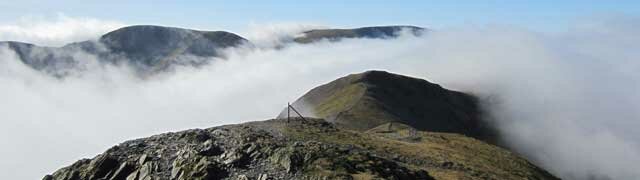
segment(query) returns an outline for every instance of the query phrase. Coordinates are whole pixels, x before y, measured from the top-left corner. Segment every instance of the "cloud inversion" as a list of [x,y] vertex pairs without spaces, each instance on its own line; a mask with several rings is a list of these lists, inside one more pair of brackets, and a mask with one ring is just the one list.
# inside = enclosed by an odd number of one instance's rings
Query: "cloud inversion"
[[[30,179],[39,178],[82,157],[90,157],[123,140],[190,128],[203,128],[225,124],[267,119],[276,116],[288,101],[292,101],[312,88],[348,74],[377,69],[424,78],[452,89],[473,93],[484,99],[484,107],[504,134],[507,145],[554,174],[567,179],[607,178],[618,179],[632,179],[640,176],[638,167],[635,163],[640,161],[640,131],[634,129],[640,125],[640,54],[640,35],[638,18],[617,17],[590,21],[564,33],[543,33],[505,26],[467,27],[435,30],[422,37],[405,36],[391,40],[356,39],[300,45],[287,43],[284,48],[242,48],[227,49],[227,60],[214,59],[211,64],[200,68],[179,67],[173,72],[144,79],[138,78],[128,67],[96,66],[77,75],[62,79],[57,79],[33,70],[20,63],[14,53],[4,48],[0,52],[0,112],[3,116],[0,122],[0,168],[8,172],[0,174],[0,179]],[[95,61],[90,55],[85,61]]]

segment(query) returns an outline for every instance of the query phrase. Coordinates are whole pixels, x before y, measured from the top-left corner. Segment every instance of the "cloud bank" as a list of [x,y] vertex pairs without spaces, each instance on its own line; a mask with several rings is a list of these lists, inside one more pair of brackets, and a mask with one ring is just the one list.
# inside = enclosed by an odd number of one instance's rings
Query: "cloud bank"
[[286,43],[292,41],[295,37],[299,35],[303,32],[314,29],[319,29],[328,28],[328,26],[318,24],[310,23],[250,23],[246,31],[247,32],[242,33],[255,47],[260,48],[277,48],[281,47]]
[[126,24],[116,21],[104,20],[92,18],[74,17],[70,17],[63,14],[59,14],[53,17],[31,16],[21,18],[15,22],[0,24],[0,40],[5,41],[17,41],[46,46],[61,46],[72,42],[83,41],[91,39],[97,39],[100,35],[124,26]]
[[[482,98],[491,119],[505,135],[506,145],[559,177],[570,179],[633,179],[640,176],[640,169],[633,164],[640,161],[640,132],[634,128],[640,125],[640,57],[640,43],[639,19],[631,17],[614,17],[586,20],[561,33],[542,33],[506,26],[460,27],[433,31],[422,37],[405,36],[392,40],[352,39],[335,43],[325,42],[304,45],[280,44],[283,48],[243,48],[227,49],[227,60],[214,59],[212,64],[199,68],[179,67],[173,72],[144,79],[139,78],[128,67],[94,66],[66,79],[56,79],[33,70],[20,63],[14,53],[4,48],[0,48],[0,108],[0,159],[1,179],[35,179],[84,157],[90,157],[121,141],[163,132],[274,118],[289,101],[293,101],[311,88],[349,74],[374,69],[379,69],[423,78],[446,87],[475,94]],[[275,30],[267,33],[256,32],[254,39],[269,39],[273,33],[287,37],[287,32],[295,32],[299,30]],[[96,61],[92,56],[86,56],[86,62]],[[279,42],[266,40],[267,44]]]

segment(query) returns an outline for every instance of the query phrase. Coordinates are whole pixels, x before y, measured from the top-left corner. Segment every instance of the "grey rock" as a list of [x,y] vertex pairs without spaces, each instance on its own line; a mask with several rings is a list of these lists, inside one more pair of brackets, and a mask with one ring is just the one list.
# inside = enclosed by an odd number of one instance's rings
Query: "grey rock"
[[148,157],[147,154],[142,154],[144,155],[140,156],[138,163],[138,164],[142,165],[146,162],[147,162],[148,159],[146,158]]
[[260,180],[268,180],[269,179],[268,174],[260,174],[257,179]]
[[128,163],[124,162],[126,163],[122,163],[120,166],[114,173],[109,180],[119,180],[126,179],[130,173],[131,174],[134,170],[134,167]]

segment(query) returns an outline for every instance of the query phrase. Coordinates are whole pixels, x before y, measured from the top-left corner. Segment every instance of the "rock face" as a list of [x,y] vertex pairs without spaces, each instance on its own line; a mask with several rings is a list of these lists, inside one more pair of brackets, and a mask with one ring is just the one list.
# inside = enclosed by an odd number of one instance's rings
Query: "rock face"
[[[506,150],[461,134],[423,131],[430,130],[430,122],[410,122],[414,121],[434,121],[433,126],[456,121],[468,121],[455,113],[474,113],[473,100],[468,95],[443,89],[439,86],[426,81],[378,71],[374,71],[345,77],[310,91],[311,96],[300,98],[316,104],[319,112],[330,114],[362,102],[367,102],[368,113],[357,111],[347,111],[348,119],[334,118],[333,122],[312,118],[285,118],[162,134],[122,143],[91,159],[84,159],[44,177],[45,180],[141,180],[164,179],[178,180],[197,179],[346,179],[536,179],[558,179],[546,171],[537,167],[526,160]],[[403,108],[427,107],[432,109],[416,109],[429,114],[417,114]],[[352,102],[352,99],[371,98],[365,101]],[[406,96],[413,97],[415,102],[409,102]],[[452,107],[469,109],[456,111]],[[427,119],[412,119],[415,115]],[[353,122],[364,123],[358,127]],[[351,122],[340,124],[344,120]]]
[[295,42],[302,43],[310,43],[321,40],[325,39],[331,41],[337,41],[346,38],[392,38],[396,37],[404,30],[409,33],[418,36],[423,34],[426,29],[414,26],[376,26],[372,27],[365,27],[353,29],[320,29],[312,30],[304,32],[301,36],[294,39]]
[[[311,115],[326,119],[339,126],[354,130],[365,131],[389,123],[405,124],[422,131],[456,133],[483,139],[490,139],[494,133],[481,121],[479,108],[476,100],[473,96],[463,93],[445,89],[438,85],[423,80],[381,71],[369,71],[363,73],[349,75],[313,89],[294,102],[292,106],[301,109]],[[278,116],[284,118],[285,110]]]

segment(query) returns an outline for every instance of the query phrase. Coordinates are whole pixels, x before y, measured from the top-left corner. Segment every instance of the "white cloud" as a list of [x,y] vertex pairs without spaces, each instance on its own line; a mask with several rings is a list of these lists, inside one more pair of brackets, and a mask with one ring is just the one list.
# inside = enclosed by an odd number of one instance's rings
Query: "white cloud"
[[[228,60],[218,61],[201,69],[180,68],[174,73],[143,80],[136,77],[124,67],[93,68],[81,75],[61,80],[46,76],[25,67],[9,52],[0,50],[0,100],[0,114],[4,115],[0,123],[0,168],[9,173],[0,173],[0,179],[34,179],[83,157],[90,157],[123,140],[169,131],[274,118],[284,106],[312,88],[345,75],[373,69],[380,69],[424,78],[447,87],[474,93],[483,97],[492,96],[497,100],[486,107],[505,134],[510,146],[562,178],[581,179],[592,177],[609,177],[615,179],[632,179],[640,176],[640,171],[634,163],[640,161],[640,133],[634,129],[640,126],[640,66],[637,39],[640,31],[606,21],[600,28],[578,28],[566,33],[548,34],[507,27],[466,27],[433,31],[423,38],[404,37],[394,40],[353,39],[334,43],[324,42],[305,45],[292,45],[279,50],[265,48],[228,50]],[[624,23],[640,23],[632,20]]]
[[22,18],[12,23],[0,23],[0,41],[18,41],[47,46],[61,46],[68,43],[93,39],[97,39],[100,35],[124,26],[126,25],[116,21],[102,20],[93,18],[71,17],[61,14],[59,14],[53,17],[31,16]]
[[284,44],[293,40],[296,36],[301,35],[302,32],[314,29],[323,28],[327,27],[319,24],[309,23],[250,23],[247,32],[241,34],[243,35],[257,47],[262,48],[271,48],[283,46]]

